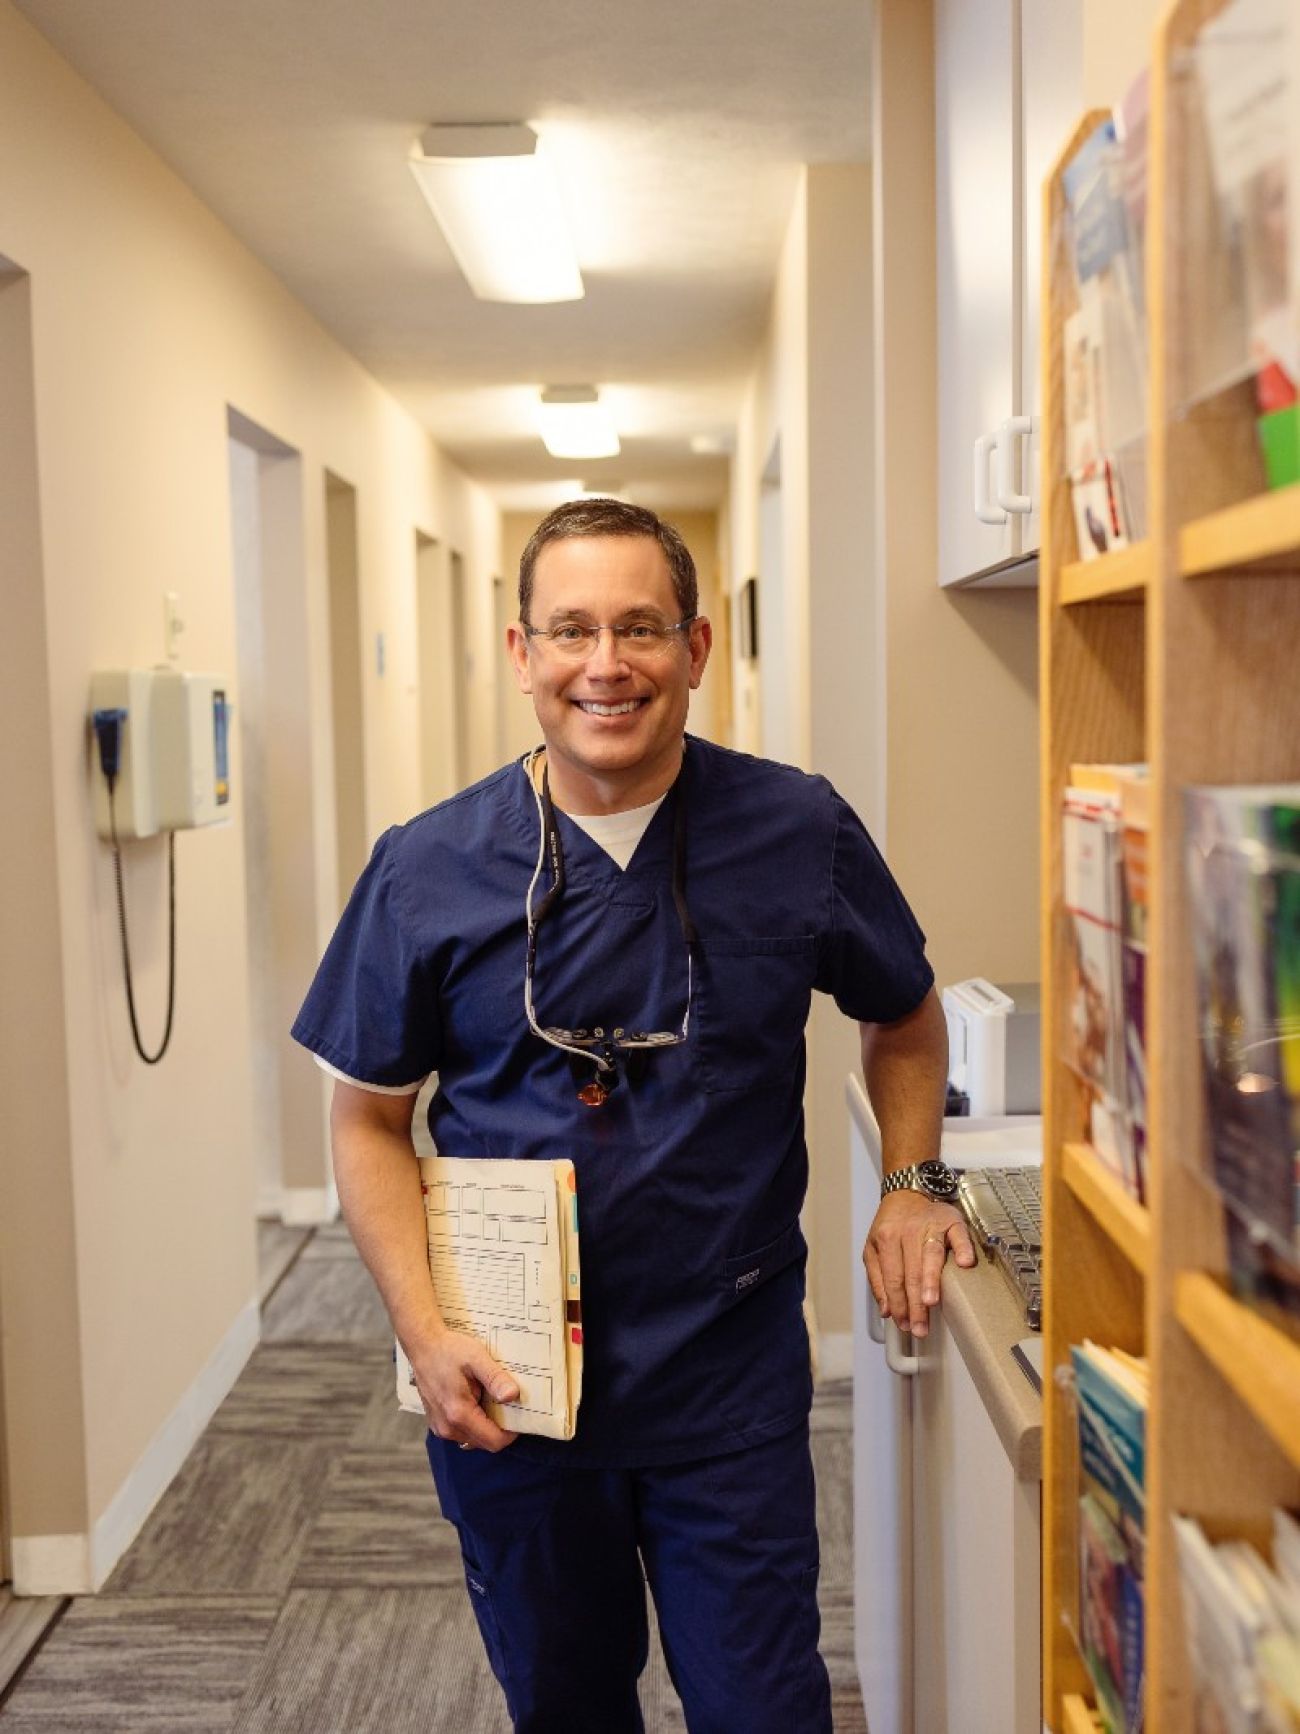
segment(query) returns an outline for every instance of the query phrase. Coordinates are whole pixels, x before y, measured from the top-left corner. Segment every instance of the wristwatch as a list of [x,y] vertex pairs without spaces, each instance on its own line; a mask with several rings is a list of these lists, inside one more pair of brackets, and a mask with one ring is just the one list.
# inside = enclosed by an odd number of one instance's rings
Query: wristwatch
[[895,1170],[883,1177],[881,1187],[881,1197],[900,1190],[916,1190],[934,1200],[949,1203],[957,1203],[960,1174],[941,1159],[932,1159],[921,1163]]

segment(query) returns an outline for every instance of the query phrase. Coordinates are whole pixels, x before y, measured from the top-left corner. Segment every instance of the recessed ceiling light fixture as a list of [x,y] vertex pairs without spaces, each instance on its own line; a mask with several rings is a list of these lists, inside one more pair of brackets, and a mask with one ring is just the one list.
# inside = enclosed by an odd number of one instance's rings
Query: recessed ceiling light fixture
[[556,182],[540,141],[528,125],[512,123],[432,125],[411,145],[410,168],[475,296],[491,302],[542,303],[581,299],[585,293]]
[[620,450],[619,437],[599,400],[598,391],[590,385],[548,387],[542,392],[538,410],[538,427],[544,444],[552,456],[567,459],[591,459],[616,456]]

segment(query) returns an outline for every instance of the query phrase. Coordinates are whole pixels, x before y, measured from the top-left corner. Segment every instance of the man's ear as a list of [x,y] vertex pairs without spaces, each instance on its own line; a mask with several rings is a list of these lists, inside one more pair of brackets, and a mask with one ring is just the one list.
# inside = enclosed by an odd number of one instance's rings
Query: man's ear
[[528,650],[528,639],[521,623],[516,622],[507,628],[506,645],[519,690],[526,695],[532,694],[531,671]]
[[700,617],[691,625],[689,642],[690,656],[690,689],[695,690],[700,686],[705,667],[711,651],[713,640],[712,627],[707,617]]

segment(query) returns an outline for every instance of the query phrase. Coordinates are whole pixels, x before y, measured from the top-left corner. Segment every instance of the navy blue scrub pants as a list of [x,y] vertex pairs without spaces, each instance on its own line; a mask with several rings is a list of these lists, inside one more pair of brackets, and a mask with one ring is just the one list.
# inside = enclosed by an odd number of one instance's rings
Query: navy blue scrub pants
[[537,1464],[504,1452],[464,1451],[429,1434],[427,1445],[442,1509],[459,1533],[469,1592],[490,1662],[519,1734],[642,1734],[636,1683],[649,1653],[644,1581],[654,1596],[664,1654],[692,1734],[830,1734],[829,1679],[817,1648],[820,1624],[816,1598],[818,1559],[813,1474],[807,1424],[785,1436],[729,1455],[648,1469],[607,1470]]

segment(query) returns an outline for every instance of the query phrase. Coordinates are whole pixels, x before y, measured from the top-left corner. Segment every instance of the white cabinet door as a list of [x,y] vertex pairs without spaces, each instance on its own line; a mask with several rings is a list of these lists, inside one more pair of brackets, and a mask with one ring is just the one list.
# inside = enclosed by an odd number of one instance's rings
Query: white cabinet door
[[921,1348],[921,1368],[914,1384],[913,1548],[916,1667],[914,1713],[916,1734],[1039,1734],[1039,1490],[1037,1484],[1018,1482],[982,1399],[940,1312],[933,1315],[931,1333]]
[[[1016,0],[935,0],[938,412],[939,582],[947,586],[1020,552],[1019,520],[1012,514],[996,513],[998,523],[981,522],[974,505],[975,443],[991,438],[1016,409],[1016,377],[1019,367],[1016,291],[1019,239],[1016,202]],[[989,451],[989,498],[996,479],[996,457]]]
[[912,1382],[886,1368],[880,1319],[858,1258],[879,1199],[879,1177],[882,1161],[877,1134],[869,1139],[850,1121],[852,1259],[855,1286],[853,1386],[855,1654],[870,1734],[914,1734],[911,1551]]
[[[1050,238],[1042,233],[1043,184],[1083,111],[1083,0],[1020,0],[1021,62],[1022,73],[1021,146],[1023,166],[1023,255],[1025,259],[1021,411],[1039,421],[1041,410],[1040,371],[1040,316],[1043,246]],[[1039,546],[1039,445],[1035,437],[1028,474],[1033,511],[1022,527],[1022,550],[1028,553]]]

